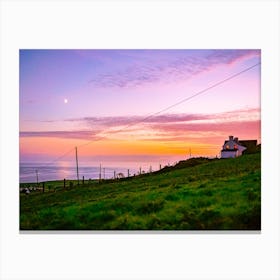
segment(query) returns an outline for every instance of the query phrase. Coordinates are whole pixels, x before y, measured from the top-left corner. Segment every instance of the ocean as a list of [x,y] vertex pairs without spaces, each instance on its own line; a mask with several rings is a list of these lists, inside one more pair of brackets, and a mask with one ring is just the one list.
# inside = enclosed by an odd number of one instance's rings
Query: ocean
[[[52,181],[57,180],[77,180],[77,174],[75,162],[71,161],[58,161],[54,163],[40,161],[27,162],[21,161],[19,165],[19,179],[20,183],[30,183],[37,182],[37,174],[38,176],[38,182]],[[147,160],[139,160],[113,161],[107,161],[101,162],[101,179],[109,179],[114,178],[114,173],[123,173],[124,177],[128,177],[128,168],[130,176],[132,176],[141,172],[150,172],[150,170],[154,171],[158,170],[166,165],[172,165],[176,164],[176,160],[180,159],[180,157],[160,156],[162,157],[150,158]],[[96,164],[98,162],[80,161],[79,164],[79,179],[85,178],[85,180],[92,179],[99,179],[100,166]]]
[[[20,173],[19,175],[20,183],[28,183],[37,182],[37,173],[38,175],[38,182],[50,181],[57,180],[61,180],[65,179],[68,180],[73,179],[77,179],[77,175],[76,166],[70,166],[65,164],[57,165],[49,165],[42,163],[20,163]],[[85,180],[92,179],[99,179],[100,167],[98,166],[79,166],[79,179],[83,179],[83,175]],[[123,173],[126,178],[128,174],[128,168],[118,168],[102,166],[101,169],[101,175],[102,179],[109,179],[114,178],[114,172],[119,173]],[[130,177],[137,173],[136,169],[129,169]]]

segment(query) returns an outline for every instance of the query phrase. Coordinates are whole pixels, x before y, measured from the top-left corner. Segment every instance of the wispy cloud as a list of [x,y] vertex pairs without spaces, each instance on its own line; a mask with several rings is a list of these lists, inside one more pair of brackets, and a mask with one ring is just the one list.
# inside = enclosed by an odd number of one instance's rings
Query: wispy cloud
[[[235,121],[219,123],[195,123],[189,124],[189,123],[167,124],[157,124],[152,127],[157,131],[162,131],[170,137],[170,135],[174,135],[175,139],[179,134],[181,138],[183,135],[198,139],[204,137],[212,135],[217,135],[217,133],[226,135],[231,134],[238,131],[239,134],[249,133],[249,134],[260,129],[260,123],[259,119],[254,121]],[[207,131],[207,135],[205,134]]]
[[20,137],[43,137],[60,138],[73,139],[92,140],[100,140],[103,138],[100,136],[98,136],[96,132],[90,131],[23,131],[21,132],[20,133]]
[[167,123],[180,122],[209,119],[207,118],[211,117],[206,115],[200,114],[164,114],[166,115],[143,116],[125,116],[103,117],[94,117],[74,118],[64,120],[67,122],[76,122],[85,124],[92,128],[93,127],[104,127],[111,128],[109,127],[130,126],[140,123],[144,124],[151,123]]
[[135,125],[145,125],[162,124],[166,125],[176,123],[192,123],[207,122],[205,123],[214,122],[223,122],[236,121],[253,120],[260,119],[260,108],[247,108],[249,109],[244,109],[226,112],[215,114],[164,114],[160,115],[140,116],[130,116],[98,117],[94,117],[74,118],[64,120],[67,122],[72,122],[81,123],[91,128],[98,128],[102,127],[103,129],[115,127],[131,127]]
[[260,110],[257,108],[244,109],[216,114],[167,114],[155,116],[148,118],[144,118],[140,116],[133,116],[127,117],[123,116],[107,117],[90,117],[70,119],[64,121],[80,124],[88,128],[87,130],[67,131],[26,131],[20,132],[20,137],[49,137],[75,139],[81,139],[91,141],[114,138],[123,139],[129,139],[129,137],[140,140],[159,141],[199,141],[203,142],[210,138],[215,138],[226,137],[230,134],[238,133],[242,138],[249,134],[255,135],[260,129]]
[[[118,57],[126,57],[123,63],[119,62],[122,67],[117,67],[116,69],[102,73],[96,74],[89,82],[98,87],[106,88],[111,87],[131,87],[163,81],[166,83],[189,78],[202,72],[207,71],[216,66],[226,64],[232,64],[237,61],[255,56],[260,56],[260,50],[214,50],[210,51],[202,50],[196,50],[196,52],[202,52],[201,56],[193,55],[191,53],[195,51],[173,50],[168,50],[165,54],[163,50],[158,50],[142,52],[137,50],[130,50],[123,53],[120,51],[116,51],[116,61],[118,61]],[[103,51],[104,60],[106,56]]]
[[220,113],[221,114],[213,114],[203,115],[203,117],[192,120],[186,121],[160,122],[145,124],[149,126],[150,130],[156,132],[150,137],[146,137],[145,140],[170,141],[192,141],[204,143],[207,143],[211,137],[213,141],[232,134],[237,134],[241,137],[249,137],[246,135],[255,135],[259,137],[258,133],[260,130],[261,121],[260,120],[260,110],[257,108],[252,108],[246,109]]
[[207,58],[211,63],[211,65],[218,64],[231,64],[236,62],[242,59],[253,57],[253,56],[260,57],[261,52],[262,51],[258,49],[246,50],[238,49],[240,50],[214,50]]

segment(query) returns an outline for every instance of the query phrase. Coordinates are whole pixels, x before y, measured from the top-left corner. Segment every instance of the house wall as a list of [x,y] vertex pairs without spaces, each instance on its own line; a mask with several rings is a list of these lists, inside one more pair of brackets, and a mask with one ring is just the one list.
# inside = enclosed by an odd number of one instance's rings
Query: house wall
[[241,156],[244,150],[246,150],[246,147],[242,146],[241,145],[236,143],[233,139],[229,139],[231,140],[226,141],[224,145],[223,144],[223,148],[224,150],[229,149],[236,149],[238,150],[236,156]]
[[238,156],[237,153],[238,153],[238,149],[237,151],[221,151],[221,158],[234,158]]
[[244,150],[246,150],[246,147],[239,145],[238,146],[238,151],[237,156],[241,156]]
[[242,155],[243,151],[247,149],[238,142],[238,138],[233,138],[233,136],[229,136],[229,140],[224,142],[223,148],[221,152],[221,158],[234,158]]
[[228,145],[229,149],[234,149],[236,145],[238,150],[242,150],[242,151],[246,149],[247,148],[238,144],[233,140],[228,140],[228,142],[227,140],[223,146],[223,149],[226,149]]

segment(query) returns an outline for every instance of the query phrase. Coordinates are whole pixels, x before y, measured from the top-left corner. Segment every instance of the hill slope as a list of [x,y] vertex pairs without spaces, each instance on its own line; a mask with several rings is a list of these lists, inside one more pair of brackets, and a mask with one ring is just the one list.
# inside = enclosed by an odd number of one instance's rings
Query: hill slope
[[181,162],[177,167],[170,168],[162,172],[116,181],[106,181],[102,183],[92,182],[83,186],[76,186],[71,188],[61,189],[55,192],[35,193],[28,195],[21,194],[20,201],[20,229],[63,230],[167,230],[259,230],[261,226],[261,162],[260,153],[243,156],[235,159],[204,161],[194,164]]

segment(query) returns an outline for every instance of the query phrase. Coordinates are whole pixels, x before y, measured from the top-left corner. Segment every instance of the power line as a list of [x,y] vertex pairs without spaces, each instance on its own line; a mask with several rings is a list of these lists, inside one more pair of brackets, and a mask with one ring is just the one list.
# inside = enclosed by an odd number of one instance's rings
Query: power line
[[69,152],[71,152],[76,148],[71,148],[69,151],[65,152],[65,153],[54,160],[50,162],[45,164],[46,165],[50,165],[62,158],[69,154],[71,153]]
[[[121,132],[133,126],[143,122],[149,119],[166,111],[185,102],[198,96],[228,81],[231,80],[244,73],[261,64],[260,62],[251,66],[224,79],[202,90],[171,105],[159,111],[149,115],[140,120],[133,123],[129,124],[123,128],[115,131],[112,133],[116,133]],[[90,144],[90,143],[98,141],[102,139],[103,138],[99,139],[96,139],[80,145],[79,147],[85,146]]]
[[155,115],[157,115],[172,108],[181,104],[195,97],[204,93],[209,90],[214,88],[236,77],[250,70],[258,65],[262,64],[260,62],[256,64],[241,71],[219,82],[215,83],[215,84],[204,89],[194,94],[189,97],[185,98],[178,102],[163,109],[145,118],[143,121]]
[[[130,124],[129,124],[121,129],[112,132],[115,133],[121,132],[133,126],[143,122],[170,109],[175,107],[192,99],[198,96],[203,94],[208,91],[235,78],[261,64],[261,62],[260,62],[251,66],[224,79],[202,90],[171,105],[157,112],[151,114],[141,119]],[[73,147],[73,148],[51,162],[46,164],[47,165],[52,164],[67,155],[75,149],[75,147]],[[86,143],[79,145],[75,146],[77,147],[81,147],[86,146],[94,142],[100,141],[100,140],[104,139],[102,136],[101,138],[92,140]]]

